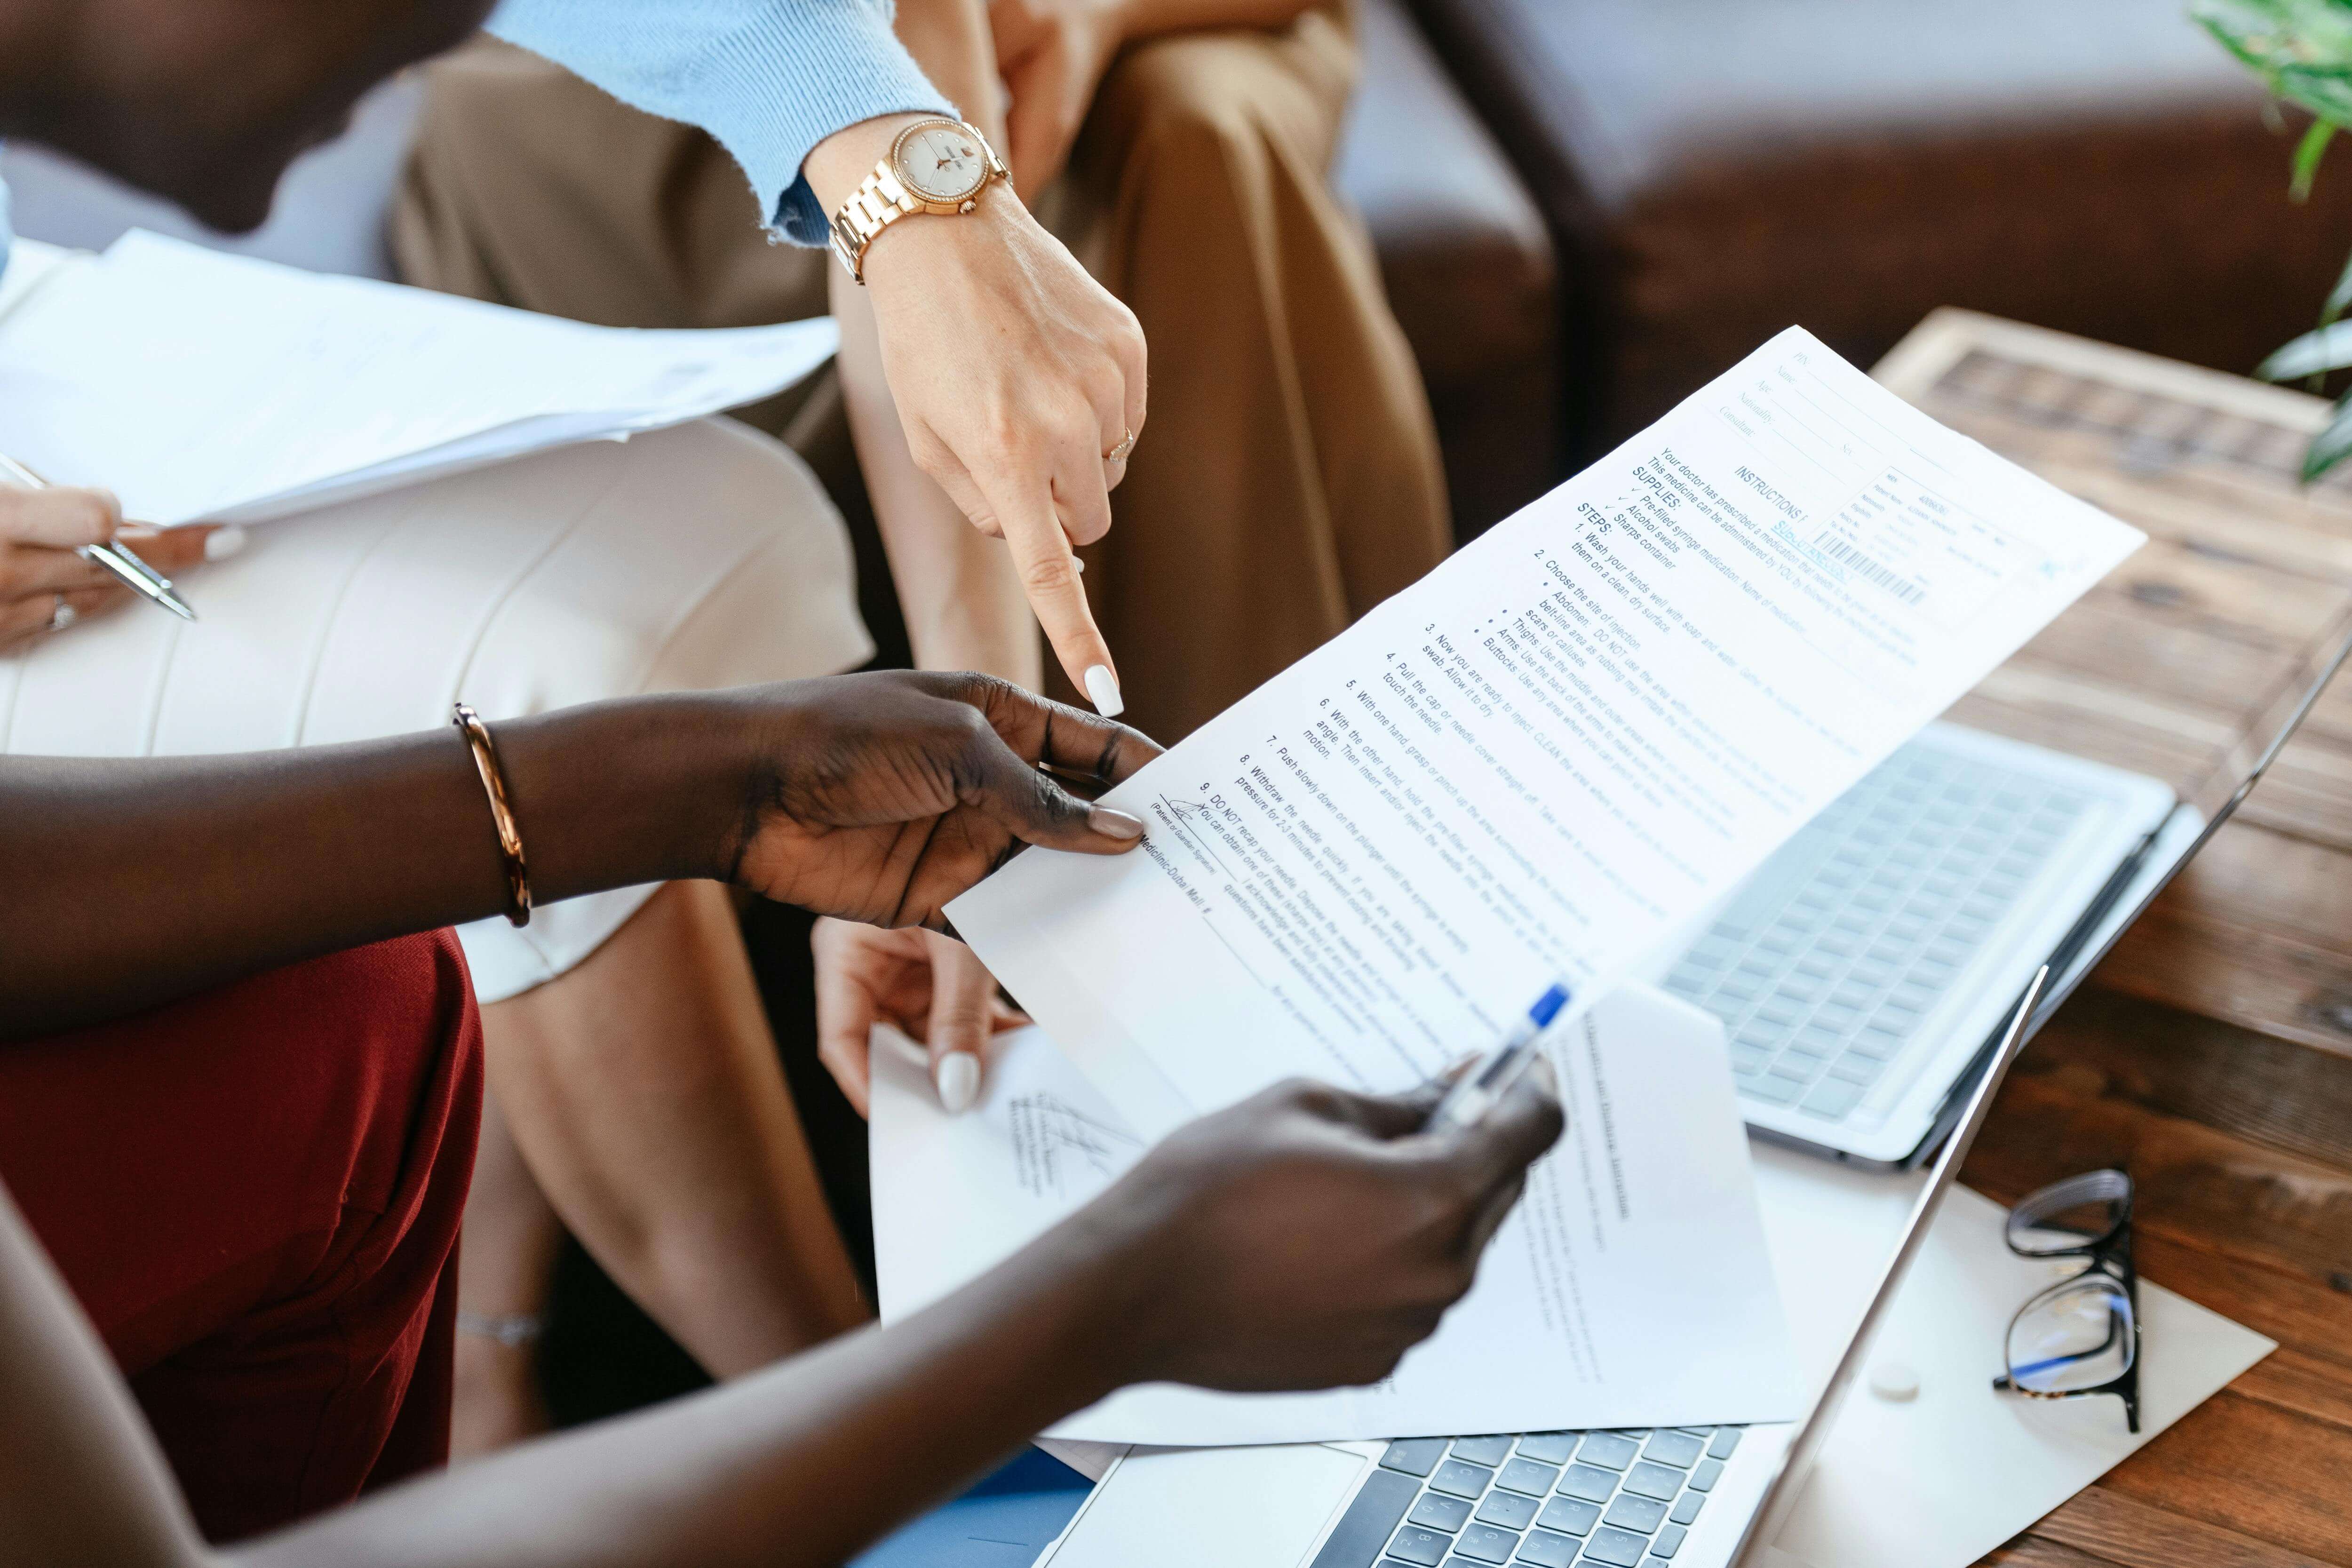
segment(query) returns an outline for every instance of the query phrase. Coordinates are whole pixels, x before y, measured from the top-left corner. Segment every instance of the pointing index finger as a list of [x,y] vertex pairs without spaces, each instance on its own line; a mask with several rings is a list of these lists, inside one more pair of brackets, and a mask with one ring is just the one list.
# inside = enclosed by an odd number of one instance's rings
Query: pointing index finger
[[[1036,495],[989,495],[1013,559],[1024,592],[1066,676],[1077,689],[1087,692],[1104,712],[1114,717],[1121,710],[1114,659],[1087,603],[1080,567],[1045,486]],[[1098,470],[1094,482],[1103,483]]]

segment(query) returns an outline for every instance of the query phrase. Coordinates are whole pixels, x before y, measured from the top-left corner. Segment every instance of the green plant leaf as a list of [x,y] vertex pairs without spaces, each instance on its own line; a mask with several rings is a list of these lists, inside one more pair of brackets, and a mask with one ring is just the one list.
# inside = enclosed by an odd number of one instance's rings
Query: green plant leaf
[[2320,163],[2337,129],[2334,122],[2326,119],[2315,119],[2300,140],[2293,159],[2290,190],[2291,197],[2299,203],[2307,199]]
[[2283,98],[2336,125],[2352,127],[2352,5],[2344,0],[2193,0],[2190,16]]
[[2352,70],[2336,68],[2324,70],[2299,68],[2279,71],[2273,87],[2283,97],[2322,120],[2339,125],[2352,125]]
[[2295,338],[2273,353],[2254,372],[2258,378],[2273,381],[2288,381],[2352,365],[2352,322],[2338,322]]
[[2302,468],[2302,480],[2306,484],[2315,481],[2352,453],[2352,394],[2347,394],[2336,406],[2329,424],[2315,437],[2306,450]]
[[2325,302],[2321,320],[2323,326],[2333,322],[2348,309],[2352,309],[2352,258],[2347,258],[2347,265]]

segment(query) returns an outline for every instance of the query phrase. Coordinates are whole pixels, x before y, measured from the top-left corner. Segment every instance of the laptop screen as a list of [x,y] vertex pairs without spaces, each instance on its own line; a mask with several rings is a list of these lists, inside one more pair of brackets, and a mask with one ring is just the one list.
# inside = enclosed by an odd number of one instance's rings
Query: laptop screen
[[2217,750],[2208,766],[2182,787],[2177,808],[2117,873],[2119,895],[2095,908],[2084,925],[2052,954],[2053,975],[2027,1032],[2029,1039],[2249,796],[2256,784],[2276,772],[2273,792],[2291,795],[2283,805],[2264,798],[2284,826],[2326,806],[2318,791],[2302,783],[2293,760],[2278,767],[2289,742],[2319,704],[2336,673],[2352,655],[2352,621],[2332,630],[2262,698],[2248,718]]
[[[2335,674],[2352,652],[2352,626],[2317,641],[2298,667],[2281,680],[2203,775],[2184,793],[2184,804],[2193,806],[2209,828],[2226,816],[2280,757],[2287,742],[2315,707]],[[2299,793],[2299,769],[2283,768],[2273,793]]]
[[1733,1559],[1736,1565],[1748,1560],[1756,1543],[1772,1541],[1795,1503],[1807,1470],[1833,1426],[1838,1408],[1858,1373],[1878,1324],[1923,1243],[1945,1193],[1957,1177],[1959,1165],[1981,1126],[2009,1066],[2021,1047],[2026,1023],[2052,973],[2046,966],[2034,975],[2012,1011],[1988,1068],[1972,1091],[1959,1122],[1937,1158],[1928,1181],[1916,1201],[1902,1235],[1840,1359],[1780,1460],[1780,1467],[1763,1496]]

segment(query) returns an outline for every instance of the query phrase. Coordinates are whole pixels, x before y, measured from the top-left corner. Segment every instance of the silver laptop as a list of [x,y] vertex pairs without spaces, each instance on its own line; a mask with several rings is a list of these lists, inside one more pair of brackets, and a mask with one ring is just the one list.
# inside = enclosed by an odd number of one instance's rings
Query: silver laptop
[[[1037,1568],[1563,1568],[1573,1563],[1619,1568],[1762,1568],[1895,1294],[2021,1046],[2247,795],[2352,650],[2349,636],[2305,665],[2207,779],[2166,810],[2100,876],[2115,885],[2080,906],[2010,997],[1991,1044],[1953,1069],[1961,1091],[1928,1122],[1948,1128],[1931,1175],[1838,1363],[1799,1423],[1769,1426],[1552,1432],[1217,1449],[1134,1449],[1118,1458]],[[1975,757],[1978,737],[1965,737],[1953,748]]]
[[2061,981],[2052,1006],[2087,966],[2074,961],[2103,947],[2145,883],[2254,775],[2256,761],[2284,739],[2344,656],[2333,639],[2277,690],[2220,764],[2181,794],[2157,779],[1950,724],[1932,724],[1800,832],[1726,903],[1700,935],[1650,976],[1725,1022],[1744,1114],[1752,1129],[1769,1139],[1881,1169],[1917,1164],[1948,1130],[1974,1071],[1981,1067],[2006,1005],[2033,970],[2048,963]]
[[2175,791],[2162,781],[1957,726],[1931,724],[1809,824],[1759,870],[1664,973],[1663,988],[1717,1015],[1726,1025],[1742,1110],[1752,1128],[1777,1140],[1885,1169],[1920,1158],[1958,1079],[1983,1048],[2024,981],[2088,914],[2118,893],[2118,872],[2174,809]]

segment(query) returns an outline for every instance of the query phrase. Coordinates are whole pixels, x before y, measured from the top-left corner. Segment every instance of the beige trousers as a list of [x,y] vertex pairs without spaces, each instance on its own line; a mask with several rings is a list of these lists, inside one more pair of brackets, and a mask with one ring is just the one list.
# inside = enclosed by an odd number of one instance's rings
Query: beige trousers
[[[1282,31],[1174,35],[1129,47],[1105,79],[1064,178],[1035,201],[1039,215],[1139,317],[1150,348],[1150,422],[1115,500],[1112,533],[1087,552],[1087,588],[1120,664],[1129,721],[1173,742],[1433,566],[1451,544],[1435,433],[1414,362],[1387,305],[1367,238],[1327,183],[1356,59],[1338,0]],[[430,104],[394,222],[394,253],[406,281],[595,322],[659,327],[751,325],[823,312],[827,254],[770,244],[741,174],[701,132],[635,111],[538,58],[486,40],[430,67]],[[791,442],[836,488],[849,452],[836,390],[823,384],[747,416]]]

